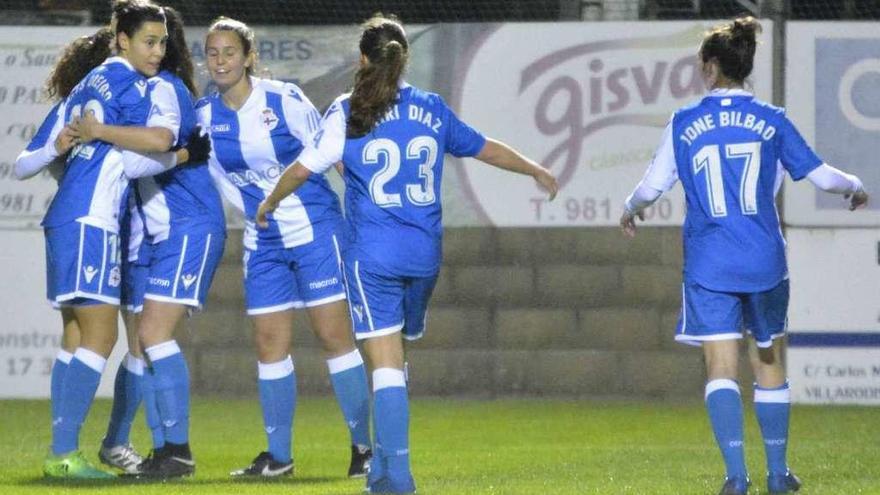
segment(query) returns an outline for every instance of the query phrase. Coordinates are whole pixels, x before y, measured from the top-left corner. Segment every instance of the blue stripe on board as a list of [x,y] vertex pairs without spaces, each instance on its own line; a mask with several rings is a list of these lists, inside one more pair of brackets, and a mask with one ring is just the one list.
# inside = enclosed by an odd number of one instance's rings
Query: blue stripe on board
[[880,333],[832,332],[815,333],[809,332],[793,333],[789,332],[787,338],[789,347],[880,347]]

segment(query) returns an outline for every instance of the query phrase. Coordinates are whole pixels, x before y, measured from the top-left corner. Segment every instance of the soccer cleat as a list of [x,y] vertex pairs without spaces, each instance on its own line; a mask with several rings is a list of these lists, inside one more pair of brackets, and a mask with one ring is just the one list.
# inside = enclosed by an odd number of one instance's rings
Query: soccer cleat
[[192,457],[188,444],[170,447],[167,443],[165,447],[154,449],[146,459],[138,467],[139,471],[137,478],[168,480],[167,479],[188,477],[193,475],[195,471],[195,463]]
[[767,484],[768,492],[773,495],[797,492],[800,488],[802,483],[798,477],[789,470],[782,474],[769,474],[767,478]]
[[144,458],[137,452],[136,452],[131,444],[126,445],[119,445],[108,448],[102,446],[98,454],[100,461],[107,466],[118,468],[126,474],[140,474],[139,465],[144,462]]
[[288,476],[293,474],[294,465],[292,460],[286,463],[276,461],[271,453],[263,451],[252,462],[249,466],[229,473],[234,477],[248,477],[250,476],[272,478],[270,477]]
[[398,479],[386,476],[372,481],[368,484],[365,492],[371,494],[416,494],[416,489],[415,484],[411,475],[407,474],[405,477]]
[[361,445],[351,445],[351,460],[347,475],[351,478],[358,478],[366,476],[370,470],[370,466],[373,453],[369,447]]
[[719,495],[747,495],[750,484],[751,486],[751,481],[747,478],[736,477],[734,478],[726,478]]
[[112,479],[117,477],[113,474],[98,469],[87,460],[80,451],[75,451],[63,456],[55,456],[50,454],[45,460],[43,466],[43,472],[45,476],[50,478],[91,480]]

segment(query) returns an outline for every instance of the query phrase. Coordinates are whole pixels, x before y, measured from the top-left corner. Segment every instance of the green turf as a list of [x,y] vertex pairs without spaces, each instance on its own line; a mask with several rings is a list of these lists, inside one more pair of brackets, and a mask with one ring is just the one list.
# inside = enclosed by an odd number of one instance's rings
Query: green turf
[[[416,399],[412,406],[412,435],[413,471],[421,494],[715,494],[720,486],[723,470],[700,402],[683,404],[632,402]],[[345,479],[348,457],[347,433],[333,400],[309,397],[299,400],[295,429],[296,474],[292,479],[271,483],[230,482],[227,472],[242,466],[264,447],[257,400],[195,399],[192,417],[192,443],[198,466],[194,479],[166,484],[112,483],[61,484],[44,481],[39,470],[50,439],[47,401],[0,401],[0,493],[137,494],[357,494],[362,492],[362,481]],[[880,494],[880,410],[870,408],[795,407],[793,417],[790,462],[805,481],[803,494]],[[97,401],[83,430],[81,443],[89,458],[97,462],[96,452],[109,410],[109,401]],[[756,482],[751,493],[764,493],[762,449],[754,417],[747,415],[747,462]],[[145,450],[149,441],[140,415],[133,434],[135,445]]]

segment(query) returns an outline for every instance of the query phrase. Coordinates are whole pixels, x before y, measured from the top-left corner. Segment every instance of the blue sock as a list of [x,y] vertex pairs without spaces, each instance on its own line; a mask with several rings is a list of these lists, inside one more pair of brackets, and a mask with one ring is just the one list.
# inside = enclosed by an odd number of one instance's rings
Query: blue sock
[[381,445],[381,455],[385,464],[386,476],[392,480],[404,480],[410,478],[408,430],[409,422],[409,411],[407,391],[403,371],[391,368],[380,368],[373,371],[374,405],[374,420],[376,432],[377,444]]
[[728,478],[738,477],[743,478],[748,477],[744,458],[743,437],[743,409],[738,385],[735,381],[728,379],[716,379],[707,383],[705,397],[706,405],[716,440],[725,462]]
[[296,378],[292,359],[289,355],[285,360],[268,364],[258,363],[258,382],[259,396],[268,443],[268,451],[276,461],[286,463],[291,461],[292,445],[292,427],[296,402]]
[[54,422],[59,416],[59,411],[61,392],[65,375],[68,369],[69,364],[73,357],[71,353],[61,349],[59,351],[51,371],[50,382],[50,395],[51,417]]
[[190,385],[188,368],[183,355],[176,341],[170,340],[146,349],[151,362],[154,374],[153,388],[166,442],[177,444],[188,444],[189,420],[189,393]]
[[362,357],[357,349],[342,356],[327,360],[331,381],[337,400],[350,431],[352,445],[370,446],[369,415],[369,393],[366,373]]
[[790,406],[790,388],[787,381],[784,385],[771,389],[765,389],[755,385],[755,411],[764,441],[768,472],[772,474],[783,474],[788,470],[786,455],[789,428]]
[[106,434],[103,440],[103,447],[109,447],[124,445],[129,444],[129,436],[133,420],[142,397],[142,388],[144,361],[127,353],[117,372],[114,388],[114,394],[110,420]]
[[159,449],[164,446],[165,442],[164,432],[156,398],[155,387],[155,377],[153,368],[145,369],[143,377],[142,390],[146,423],[151,433],[153,444],[153,449]]
[[78,450],[78,436],[95,396],[106,361],[105,358],[85,348],[78,348],[74,354],[64,378],[60,393],[59,415],[53,422],[53,434],[52,451],[54,455],[62,455]]

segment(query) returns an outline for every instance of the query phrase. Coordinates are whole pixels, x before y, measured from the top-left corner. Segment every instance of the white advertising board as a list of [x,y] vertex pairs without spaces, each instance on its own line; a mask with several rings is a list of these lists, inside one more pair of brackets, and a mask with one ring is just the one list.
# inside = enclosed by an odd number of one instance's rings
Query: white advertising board
[[880,229],[788,229],[791,288],[787,365],[794,401],[804,403],[880,404],[880,267]]
[[[805,22],[791,22],[787,24],[786,47],[786,108],[789,116],[821,158],[830,164],[860,176],[869,192],[880,192],[880,169],[877,165],[877,154],[880,144],[880,22],[827,23]],[[844,203],[811,187],[787,187],[784,195],[786,224],[796,226],[880,226],[880,202],[874,201],[859,215],[850,215]]]
[[[466,190],[490,224],[498,226],[616,226],[624,199],[640,179],[659,142],[660,136],[673,111],[705,94],[696,56],[704,32],[713,21],[697,22],[504,24],[488,34],[474,50],[457,92],[459,117],[488,135],[505,141],[551,169],[558,177],[561,188],[559,197],[551,204],[531,180],[469,161],[464,164]],[[752,88],[758,97],[770,101],[772,74],[772,29],[770,21],[762,21],[765,27],[755,62]],[[684,205],[682,190],[676,187],[648,212],[648,225],[678,225],[683,221]]]

